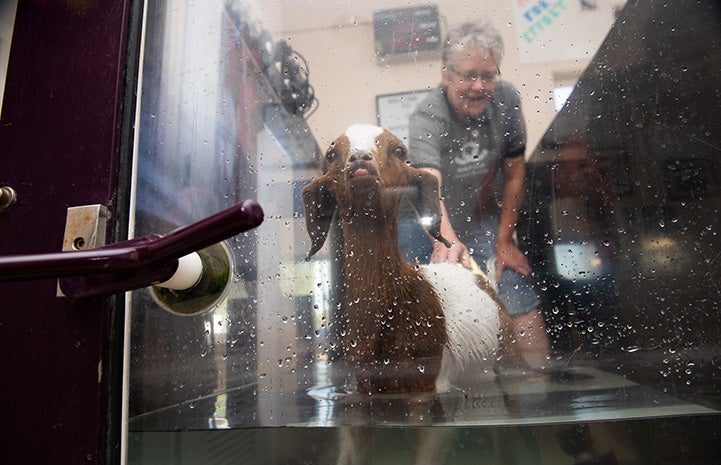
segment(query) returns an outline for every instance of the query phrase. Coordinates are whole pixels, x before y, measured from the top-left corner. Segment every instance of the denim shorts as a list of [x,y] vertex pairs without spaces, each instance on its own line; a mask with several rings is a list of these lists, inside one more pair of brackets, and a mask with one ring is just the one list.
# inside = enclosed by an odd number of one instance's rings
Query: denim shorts
[[[541,302],[538,294],[529,279],[516,271],[508,269],[504,269],[498,288],[499,297],[506,307],[510,315],[514,316],[524,314],[538,308]],[[498,217],[487,217],[482,220],[476,220],[466,232],[459,234],[459,238],[471,251],[471,255],[481,268],[485,271],[488,260],[492,258],[495,252],[495,239],[498,228]],[[400,219],[398,233],[398,240],[402,253],[408,262],[425,264],[429,263],[433,249],[433,245],[430,238],[414,216]]]

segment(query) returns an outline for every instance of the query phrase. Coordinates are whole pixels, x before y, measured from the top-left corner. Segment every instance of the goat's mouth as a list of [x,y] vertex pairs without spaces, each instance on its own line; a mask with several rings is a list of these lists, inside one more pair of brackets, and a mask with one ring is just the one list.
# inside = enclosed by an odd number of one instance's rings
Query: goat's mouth
[[367,176],[370,176],[370,172],[365,168],[358,168],[351,173],[351,177],[355,178]]
[[369,181],[376,179],[376,170],[372,166],[365,164],[356,164],[348,166],[347,171],[347,177],[350,179],[361,180],[361,179]]

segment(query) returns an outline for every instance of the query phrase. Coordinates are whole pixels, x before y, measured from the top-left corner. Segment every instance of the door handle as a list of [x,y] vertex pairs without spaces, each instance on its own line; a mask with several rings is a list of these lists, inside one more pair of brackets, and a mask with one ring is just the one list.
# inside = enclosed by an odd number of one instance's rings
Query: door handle
[[188,226],[176,230],[164,236],[153,234],[89,250],[59,252],[55,253],[7,256],[0,257],[0,282],[7,282],[51,278],[59,278],[62,291],[66,296],[77,298],[108,295],[140,288],[170,280],[177,272],[182,258],[233,236],[257,227],[262,223],[264,214],[259,204],[252,200],[247,200],[241,204],[229,208]]

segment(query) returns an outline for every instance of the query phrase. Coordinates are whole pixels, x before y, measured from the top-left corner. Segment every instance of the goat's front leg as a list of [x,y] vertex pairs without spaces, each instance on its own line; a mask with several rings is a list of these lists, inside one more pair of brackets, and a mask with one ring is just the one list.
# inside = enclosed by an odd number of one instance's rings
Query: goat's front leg
[[371,427],[351,426],[340,426],[338,435],[339,443],[339,451],[337,465],[362,465],[366,460],[368,453],[371,449],[374,435]]
[[454,430],[452,427],[421,427],[417,437],[418,445],[415,458],[414,465],[437,465],[445,463],[445,458],[448,448],[448,444],[453,435]]
[[436,422],[447,418],[443,402],[439,396],[426,397],[422,395],[409,397],[408,412],[409,426],[418,425],[417,430],[414,465],[440,465],[445,463],[445,457],[448,450],[448,443],[452,439],[454,428],[445,426],[431,426]]

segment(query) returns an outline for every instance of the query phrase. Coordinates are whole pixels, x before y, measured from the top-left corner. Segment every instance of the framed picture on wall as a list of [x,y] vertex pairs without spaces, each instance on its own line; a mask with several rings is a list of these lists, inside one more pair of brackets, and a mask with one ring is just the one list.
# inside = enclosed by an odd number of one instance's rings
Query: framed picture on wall
[[386,128],[395,134],[404,144],[408,144],[409,120],[410,115],[430,91],[427,89],[398,93],[379,95],[376,98],[376,106],[379,126]]

